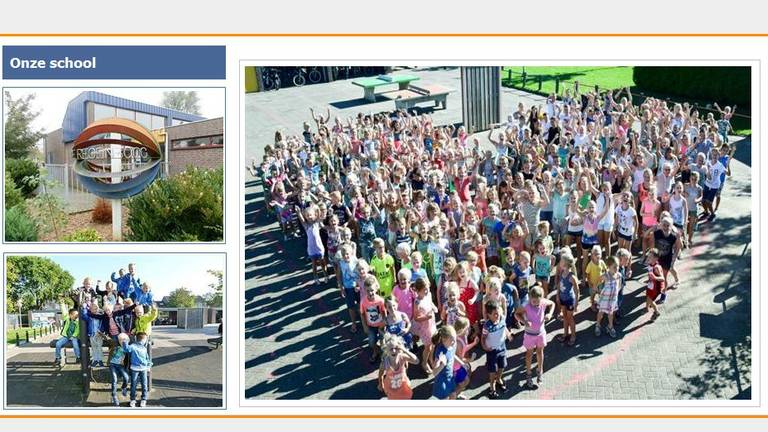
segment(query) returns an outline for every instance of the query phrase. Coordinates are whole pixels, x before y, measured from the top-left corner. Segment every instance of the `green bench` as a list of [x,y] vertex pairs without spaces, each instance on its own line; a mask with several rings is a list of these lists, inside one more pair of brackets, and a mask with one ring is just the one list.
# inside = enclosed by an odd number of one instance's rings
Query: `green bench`
[[383,94],[384,97],[394,101],[397,110],[406,110],[414,108],[419,104],[426,102],[434,103],[435,108],[439,106],[446,110],[447,106],[447,97],[453,90],[437,85],[410,85],[407,89],[388,92]]
[[410,83],[420,79],[418,76],[410,75],[381,75],[377,77],[357,79],[352,81],[352,84],[364,88],[364,99],[374,103],[377,100],[374,91],[376,87],[378,87],[397,84],[399,90],[403,90],[407,89]]

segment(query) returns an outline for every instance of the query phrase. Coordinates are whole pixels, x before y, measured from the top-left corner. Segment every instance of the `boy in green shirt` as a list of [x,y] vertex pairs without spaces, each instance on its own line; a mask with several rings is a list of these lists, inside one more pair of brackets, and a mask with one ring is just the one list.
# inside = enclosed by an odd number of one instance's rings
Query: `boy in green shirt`
[[370,265],[378,282],[380,287],[379,294],[385,298],[391,294],[395,280],[395,269],[394,260],[392,256],[386,253],[384,240],[380,238],[376,238],[373,242],[374,251],[375,253],[371,260]]

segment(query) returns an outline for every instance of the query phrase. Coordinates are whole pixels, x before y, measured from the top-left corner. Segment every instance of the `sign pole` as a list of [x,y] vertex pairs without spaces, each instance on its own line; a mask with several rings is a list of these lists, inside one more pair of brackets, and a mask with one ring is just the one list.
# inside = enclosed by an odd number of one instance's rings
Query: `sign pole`
[[[112,215],[112,241],[122,241],[122,199],[111,199]],[[111,153],[111,173],[122,172],[122,146],[113,144],[110,145]],[[120,183],[123,179],[119,177],[112,177],[112,183]],[[114,139],[119,139],[121,138],[119,134],[112,134]]]

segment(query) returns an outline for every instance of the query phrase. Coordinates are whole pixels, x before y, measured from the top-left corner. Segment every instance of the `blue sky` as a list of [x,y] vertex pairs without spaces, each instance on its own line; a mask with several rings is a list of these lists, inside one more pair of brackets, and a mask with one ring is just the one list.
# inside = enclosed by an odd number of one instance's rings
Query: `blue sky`
[[215,282],[215,278],[208,274],[206,270],[225,270],[224,254],[173,253],[163,254],[148,254],[134,253],[132,254],[53,254],[43,255],[50,258],[72,274],[76,281],[76,286],[80,286],[84,278],[88,276],[95,282],[101,278],[102,286],[109,278],[112,272],[116,272],[121,268],[127,269],[129,263],[135,263],[138,277],[144,282],[150,283],[156,299],[169,294],[173,289],[184,286],[200,296],[211,290],[208,285]]

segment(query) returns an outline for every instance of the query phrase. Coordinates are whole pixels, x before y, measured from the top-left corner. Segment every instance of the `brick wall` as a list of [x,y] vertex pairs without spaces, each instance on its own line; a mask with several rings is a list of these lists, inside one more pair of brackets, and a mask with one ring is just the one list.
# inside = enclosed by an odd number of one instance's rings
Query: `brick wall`
[[[185,170],[190,165],[202,168],[213,169],[223,167],[224,150],[223,147],[195,148],[173,149],[171,144],[169,153],[169,163],[170,175],[175,175]],[[214,119],[206,120],[166,128],[167,138],[171,143],[174,140],[217,135],[223,134],[223,118],[218,118]]]
[[169,165],[170,171],[170,175],[175,175],[184,171],[190,165],[202,168],[212,169],[221,168],[223,165],[224,150],[222,146],[218,148],[206,148],[196,149],[170,150],[171,156]]

